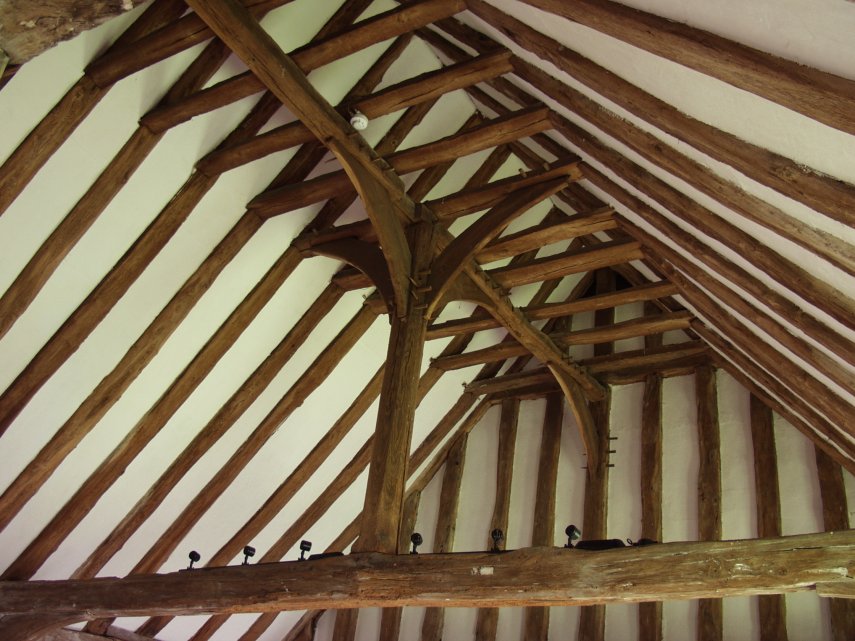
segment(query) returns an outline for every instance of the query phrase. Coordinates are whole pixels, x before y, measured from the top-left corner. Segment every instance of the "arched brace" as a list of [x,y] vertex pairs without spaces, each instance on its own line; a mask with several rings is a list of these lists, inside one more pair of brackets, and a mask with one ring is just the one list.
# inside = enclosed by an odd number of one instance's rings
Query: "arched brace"
[[403,200],[396,201],[385,187],[362,166],[361,162],[340,145],[332,143],[328,145],[339,159],[357,191],[365,206],[367,214],[375,229],[380,242],[381,254],[387,266],[388,279],[394,296],[386,302],[395,304],[388,308],[394,311],[399,316],[406,312],[410,288],[412,261],[411,251],[404,230],[405,223],[415,217],[413,212],[404,210]]
[[367,276],[377,288],[387,308],[391,310],[395,303],[395,296],[386,260],[378,245],[360,240],[352,238],[331,241],[313,246],[307,250],[313,254],[322,255],[343,260],[357,269]]
[[446,305],[454,301],[467,301],[475,304],[483,308],[491,315],[495,317],[495,306],[491,300],[479,289],[473,284],[472,280],[464,274],[458,274],[451,283],[449,283],[440,297],[434,297],[431,302],[429,308],[430,314],[426,317],[431,318],[439,314]]
[[592,473],[596,473],[599,462],[599,450],[601,446],[601,440],[586,398],[578,383],[564,371],[552,364],[547,364],[549,368],[562,390],[575,417],[587,454],[587,464]]
[[0,638],[10,641],[35,641],[51,630],[82,621],[80,617],[60,616],[42,612],[34,614],[12,614],[0,615]]
[[484,248],[506,228],[508,224],[535,205],[563,188],[568,182],[567,176],[531,186],[512,194],[475,221],[445,247],[433,261],[430,279],[431,295],[427,311],[429,317],[435,316],[437,306],[441,301],[448,302],[444,295],[454,280],[463,270],[467,261],[472,260],[477,252]]

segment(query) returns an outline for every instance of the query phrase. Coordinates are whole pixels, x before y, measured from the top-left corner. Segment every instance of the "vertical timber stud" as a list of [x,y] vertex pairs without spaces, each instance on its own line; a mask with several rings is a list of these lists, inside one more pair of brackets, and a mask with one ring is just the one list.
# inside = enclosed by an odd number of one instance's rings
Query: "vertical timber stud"
[[[662,540],[662,426],[661,418],[662,380],[661,374],[655,373],[648,376],[645,382],[642,407],[641,466],[640,472],[642,513],[642,537],[658,541]],[[662,601],[639,603],[639,641],[662,641]]]
[[[493,515],[488,533],[498,528],[507,534],[511,490],[520,401],[516,398],[502,400],[499,432],[496,483],[496,492]],[[475,637],[476,641],[495,641],[499,610],[495,608],[480,608],[478,612]],[[492,546],[492,540],[486,544]]]
[[[774,537],[782,535],[781,514],[776,447],[773,426],[773,417],[771,409],[758,398],[752,394],[750,398],[750,419],[753,449],[757,519],[757,537]],[[785,599],[784,595],[759,595],[758,602],[760,621],[760,641],[787,641]]]
[[[434,541],[434,553],[445,553],[453,551],[460,492],[465,461],[468,436],[465,432],[458,438],[449,452],[445,464]],[[434,608],[426,609],[422,624],[421,633],[421,641],[439,641],[443,638],[444,608]]]
[[[642,537],[662,542],[662,375],[655,373],[646,377],[642,405],[641,467],[640,471],[642,515]],[[662,621],[662,601],[644,602],[639,604],[639,641],[661,641],[663,636]],[[645,349],[655,349],[661,347],[663,342],[663,334],[654,334],[645,337]],[[644,306],[644,316],[650,316],[660,312],[659,308],[651,301],[647,301]]]
[[[610,395],[608,393],[605,400],[590,403],[590,411],[595,429],[595,437],[598,442],[596,448],[588,454],[584,504],[583,537],[587,539],[602,539],[606,538],[608,480]],[[588,641],[603,641],[605,626],[605,605],[595,605],[583,607],[581,612],[578,638]],[[606,294],[615,288],[615,274],[609,269],[600,269],[595,272],[595,294]],[[607,308],[595,311],[595,327],[604,327],[614,324],[614,308]],[[612,354],[613,348],[611,343],[594,344],[594,356]]]
[[[532,538],[532,546],[552,546],[554,542],[556,495],[556,488],[563,419],[564,399],[563,394],[555,393],[547,396],[540,452]],[[547,641],[549,625],[549,607],[528,607],[525,612],[524,637],[527,641]]]
[[[596,468],[592,468],[590,458],[588,462],[584,500],[583,539],[606,539],[607,507],[607,495],[609,471],[608,465],[610,401],[610,393],[607,393],[606,399],[591,403],[591,412],[599,441],[599,459]],[[588,641],[600,641],[604,640],[605,620],[605,605],[600,605],[584,606],[581,611],[578,639]]]
[[[849,529],[850,525],[847,502],[841,466],[817,447],[815,451],[823,513],[823,523],[826,531],[836,531]],[[855,599],[831,598],[829,600],[832,634],[833,641],[842,641],[855,639]]]
[[424,315],[426,304],[422,289],[427,278],[434,239],[434,226],[425,222],[418,222],[411,226],[408,235],[413,263],[411,272],[414,276],[416,287],[411,287],[406,310],[389,314],[392,326],[375,433],[375,440],[369,472],[358,550],[388,553],[395,553],[398,548],[397,538],[400,524],[412,429],[416,405],[420,369],[428,321]]
[[[697,421],[699,441],[698,519],[699,539],[703,541],[717,541],[721,539],[721,485],[720,440],[718,417],[716,375],[715,370],[709,366],[701,366],[696,372]],[[698,623],[697,634],[698,641],[722,641],[722,599],[701,599],[698,605]]]
[[[398,536],[398,554],[407,554],[409,546],[409,536],[413,533],[418,514],[421,492],[417,491],[409,492],[404,501]],[[399,634],[403,609],[399,607],[382,609],[379,641],[397,641]]]

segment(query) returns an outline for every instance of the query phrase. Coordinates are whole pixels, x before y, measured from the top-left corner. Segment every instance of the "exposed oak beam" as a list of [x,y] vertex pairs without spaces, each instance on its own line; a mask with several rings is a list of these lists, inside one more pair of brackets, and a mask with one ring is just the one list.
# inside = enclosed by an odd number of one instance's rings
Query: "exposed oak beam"
[[[496,486],[494,508],[490,523],[489,532],[498,529],[507,535],[508,527],[511,489],[513,476],[514,457],[517,434],[519,411],[519,401],[515,399],[507,399],[502,402],[499,430],[496,476]],[[499,612],[497,608],[480,608],[477,616],[475,636],[476,641],[495,641]],[[485,544],[492,547],[493,541],[489,540]]]
[[[754,467],[757,531],[758,537],[780,536],[782,531],[780,493],[778,478],[778,467],[772,410],[753,394],[750,397],[750,421]],[[760,641],[787,641],[786,616],[786,601],[782,595],[763,595],[757,598],[760,618]]]
[[[505,117],[495,119],[441,139],[386,156],[387,161],[395,171],[404,174],[455,160],[460,157],[502,144],[550,127],[546,109],[541,106],[515,112]],[[249,208],[264,217],[277,215],[303,207],[315,202],[353,191],[351,184],[344,171],[335,171],[300,184],[264,192],[250,202]]]
[[855,134],[855,117],[850,106],[855,100],[855,82],[760,51],[711,33],[607,0],[523,0],[528,4],[554,13],[711,76],[789,108],[840,130]]
[[[721,463],[717,389],[715,369],[709,366],[703,366],[696,371],[696,396],[699,466],[698,477],[698,504],[697,508],[698,532],[700,540],[720,540],[722,531],[721,496]],[[721,641],[723,632],[723,605],[721,599],[701,599],[698,604],[697,621],[697,641]]]
[[[101,83],[86,74],[71,87],[54,107],[26,137],[0,167],[0,215],[4,212],[23,190],[39,170],[108,92],[112,82]],[[186,8],[183,2],[170,1],[153,4],[127,31],[127,37],[121,37],[101,57],[106,56],[124,44],[136,49],[140,38],[179,17]]]
[[611,208],[603,208],[587,214],[577,214],[557,222],[540,224],[513,234],[509,234],[496,240],[479,252],[477,257],[480,263],[486,263],[515,255],[526,251],[580,236],[592,234],[599,231],[607,231],[613,229],[617,226]]
[[[640,470],[642,537],[662,542],[662,375],[652,374],[645,379],[642,404]],[[648,602],[639,604],[638,622],[639,628],[639,641],[662,641],[662,602]]]
[[[350,108],[358,108],[369,117],[376,117],[415,105],[434,100],[443,94],[502,72],[507,64],[508,53],[498,52],[492,56],[473,59],[472,63],[461,69],[457,65],[440,69],[394,85],[372,95],[359,97],[358,94],[344,101],[338,109],[342,112]],[[223,172],[268,155],[314,139],[312,132],[301,122],[295,121],[259,135],[247,142],[228,148],[215,150],[197,162],[197,169],[209,175]],[[404,34],[392,48],[399,54],[405,48],[410,38],[410,34]]]
[[[532,542],[532,546],[550,546],[554,544],[554,539],[556,500],[556,488],[563,419],[564,396],[558,394],[550,394],[546,400],[546,410],[544,415],[537,476]],[[546,641],[549,627],[549,609],[545,607],[530,607],[525,610],[524,625],[524,638],[528,641]]]
[[574,157],[568,159],[558,160],[536,170],[494,181],[474,181],[474,187],[464,189],[455,193],[431,200],[426,203],[439,218],[445,220],[453,219],[494,206],[513,192],[524,188],[563,176],[570,180],[578,180],[582,175],[579,169],[579,160]]
[[450,607],[468,606],[572,605],[763,594],[810,590],[818,583],[846,582],[855,569],[855,531],[844,531],[741,541],[674,543],[599,552],[584,552],[555,548],[530,548],[497,555],[488,552],[408,555],[363,553],[311,562],[288,562],[185,571],[162,575],[133,575],[122,579],[106,578],[81,581],[0,582],[0,612],[10,615],[43,612],[80,620],[118,616],[143,616],[155,613],[182,614],[256,612],[297,609],[413,605]]
[[[659,282],[630,288],[607,294],[590,296],[583,299],[524,307],[520,310],[531,320],[541,320],[572,315],[577,313],[659,298],[673,295],[677,290],[671,283]],[[499,326],[497,321],[483,312],[477,312],[470,318],[452,320],[430,326],[428,332],[428,339],[445,337],[478,330],[489,329]]]
[[[469,4],[470,10],[527,50],[552,64],[637,116],[716,159],[732,166],[747,176],[841,222],[852,222],[852,210],[845,205],[855,197],[855,187],[804,166],[790,159],[755,145],[691,117],[563,45],[481,0],[472,0]],[[686,163],[681,167],[672,164],[671,168],[684,171],[683,176],[693,175],[697,182],[708,182],[712,174],[699,170],[694,163]],[[730,194],[736,194],[732,186],[725,186]],[[659,149],[673,155],[671,149]],[[759,214],[768,212],[766,205]]]

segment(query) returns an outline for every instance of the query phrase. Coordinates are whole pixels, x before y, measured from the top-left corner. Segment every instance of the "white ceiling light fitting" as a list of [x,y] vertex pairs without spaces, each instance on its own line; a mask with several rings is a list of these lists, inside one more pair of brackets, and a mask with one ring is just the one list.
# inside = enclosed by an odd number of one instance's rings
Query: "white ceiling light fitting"
[[356,130],[361,131],[365,130],[368,127],[369,121],[368,117],[358,110],[355,110],[352,114],[350,119],[350,123]]

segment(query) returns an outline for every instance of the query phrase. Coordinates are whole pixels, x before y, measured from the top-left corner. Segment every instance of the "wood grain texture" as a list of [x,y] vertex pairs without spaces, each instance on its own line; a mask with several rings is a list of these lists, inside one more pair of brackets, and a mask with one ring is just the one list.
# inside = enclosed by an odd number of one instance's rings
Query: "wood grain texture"
[[[817,472],[819,481],[824,528],[828,531],[846,529],[850,526],[847,498],[840,465],[833,460],[821,450],[817,448],[816,453]],[[840,591],[838,594],[831,585],[831,590],[824,591],[827,595],[846,598],[829,598],[829,605],[833,641],[843,641],[851,638],[855,632],[855,602],[851,590]]]
[[[476,173],[460,191],[436,199],[430,200],[426,203],[437,216],[446,222],[467,214],[492,207],[517,190],[564,176],[570,181],[580,178],[579,160],[574,157],[569,159],[555,161],[539,169],[527,172],[490,182],[489,179],[503,162],[491,162],[487,167],[493,170],[488,175],[480,176]],[[510,151],[507,147],[499,146],[497,159],[505,159]]]
[[[571,315],[582,312],[591,311],[605,307],[611,307],[673,295],[677,290],[671,283],[659,282],[621,290],[614,293],[589,296],[576,300],[540,304],[522,307],[521,311],[531,320],[542,320]],[[430,324],[427,334],[427,339],[442,338],[468,332],[489,329],[499,326],[498,322],[487,313],[479,310],[469,318]]]
[[[781,515],[780,494],[778,480],[778,464],[773,424],[772,410],[758,398],[752,394],[750,398],[750,418],[754,464],[755,492],[757,515],[757,532],[759,537],[781,536]],[[786,626],[786,603],[783,595],[764,595],[757,598],[760,618],[760,641],[787,641],[788,637]]]
[[[698,483],[698,533],[700,540],[709,541],[720,540],[722,528],[721,499],[721,465],[716,376],[715,370],[710,367],[700,367],[696,373],[696,396],[699,460]],[[698,602],[697,641],[721,641],[723,633],[723,606],[720,599],[703,599]]]
[[[539,460],[534,512],[534,524],[532,534],[532,546],[554,546],[555,513],[559,455],[561,447],[561,436],[563,424],[564,397],[559,394],[552,394],[546,397],[546,409],[544,417]],[[539,641],[547,641],[549,626],[549,609],[544,607],[532,607],[525,610],[523,635],[526,640]]]
[[[660,374],[651,374],[645,379],[642,403],[641,426],[641,461],[640,470],[642,537],[662,542],[662,378]],[[639,603],[639,641],[661,641],[663,637],[662,602],[657,602]]]
[[[507,534],[508,530],[511,489],[512,485],[520,402],[514,398],[502,401],[500,417],[496,477],[495,502],[488,532],[498,529]],[[499,611],[497,608],[480,608],[477,615],[475,635],[476,641],[494,641],[496,637]],[[489,536],[485,536],[485,544],[492,548],[493,542]],[[499,545],[504,547],[504,541]]]
[[[517,43],[543,60],[551,63],[600,94],[662,130],[722,162],[730,165],[749,177],[841,222],[852,221],[852,212],[843,205],[855,197],[855,187],[813,170],[785,157],[755,145],[691,117],[563,45],[481,0],[469,2],[469,9]],[[673,169],[702,178],[693,162]],[[769,211],[766,206],[754,212],[757,216]],[[663,153],[674,154],[670,149],[662,149]],[[702,171],[704,182],[710,178]]]
[[[446,459],[439,502],[439,510],[435,529],[433,553],[451,553],[454,549],[454,539],[461,488],[466,457],[466,450],[468,441],[467,434],[456,440]],[[421,630],[421,641],[441,641],[444,623],[444,608],[427,608],[424,614]]]
[[588,248],[574,249],[551,256],[535,259],[525,264],[492,269],[487,272],[501,285],[508,288],[596,269],[635,260],[642,256],[640,245],[636,242],[610,241],[601,245]]
[[[808,590],[815,584],[845,581],[838,568],[853,568],[855,532],[843,531],[776,538],[718,542],[671,543],[609,551],[576,553],[559,548],[529,548],[498,555],[482,552],[441,555],[391,555],[360,553],[312,562],[291,562],[215,568],[161,575],[135,575],[120,579],[107,578],[82,581],[47,581],[5,582],[0,585],[0,610],[10,614],[48,610],[60,617],[76,618],[144,615],[152,613],[187,614],[295,609],[409,605],[441,606],[540,605],[572,605],[633,601],[652,598],[699,598],[715,593],[726,596]],[[710,574],[711,565],[722,569]],[[736,564],[745,569],[733,571]]]
[[[604,400],[592,403],[590,408],[598,441],[598,448],[594,451],[598,457],[597,461],[588,460],[587,464],[582,527],[583,539],[605,539],[607,535],[608,491],[609,468],[610,394]],[[582,608],[580,615],[578,633],[580,639],[591,641],[603,641],[605,630],[605,605],[600,604]]]
[[[671,211],[679,211],[682,219],[704,234],[718,238],[750,260],[755,267],[830,315],[847,327],[855,327],[855,304],[830,284],[818,278],[803,267],[782,257],[741,229],[713,215],[700,204],[668,185],[625,157],[610,149],[579,127],[557,115],[552,115],[556,128],[573,141],[580,149],[596,158],[612,171],[631,184],[637,185],[644,194],[663,205]],[[595,176],[595,172],[586,165],[586,177]]]
[[550,11],[706,74],[775,102],[842,131],[855,134],[855,118],[850,107],[855,98],[855,82],[783,59],[713,34],[610,1],[578,0],[523,0],[528,4]]
[[[40,169],[107,93],[111,83],[100,83],[87,74],[80,78],[66,93],[53,109],[36,126],[0,167],[0,216],[5,211]],[[100,58],[104,57],[125,44],[138,45],[136,41],[179,16],[184,9],[183,3],[170,2],[157,3],[147,9],[126,31],[128,37],[121,37]]]
[[[727,310],[691,284],[679,273],[668,264],[656,257],[650,256],[650,260],[667,275],[669,279],[688,293],[692,305],[696,307],[706,319],[713,319],[719,332],[725,332],[734,343],[739,344],[746,353],[751,355],[754,361],[779,380],[786,383],[789,389],[788,395],[804,399],[807,391],[810,395],[812,409],[805,416],[816,415],[818,410],[832,419],[831,425],[837,425],[827,428],[827,436],[837,444],[843,452],[851,451],[852,447],[842,432],[842,426],[846,425],[849,404],[830,388],[819,383],[815,376],[811,375],[788,358],[781,358],[781,353],[774,349],[757,345],[756,335],[749,331],[747,327]],[[823,419],[821,425],[829,423],[828,419]],[[806,403],[803,399],[800,406]]]

